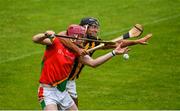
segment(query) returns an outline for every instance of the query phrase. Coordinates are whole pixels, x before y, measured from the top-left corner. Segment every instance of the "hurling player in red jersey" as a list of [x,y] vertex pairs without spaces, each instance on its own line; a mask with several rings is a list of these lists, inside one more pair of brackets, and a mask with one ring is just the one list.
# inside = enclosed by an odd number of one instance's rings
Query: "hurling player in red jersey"
[[[59,105],[62,110],[76,110],[78,109],[76,105],[66,90],[65,91],[66,87],[67,80],[71,70],[74,63],[75,58],[79,58],[79,61],[84,64],[93,67],[100,65],[112,58],[113,56],[122,54],[127,52],[128,48],[127,47],[123,48],[121,48],[121,44],[116,47],[113,51],[106,54],[95,59],[91,58],[87,53],[83,51],[83,49],[74,48],[74,44],[79,45],[83,42],[80,40],[72,41],[72,43],[74,43],[71,47],[67,47],[62,41],[62,40],[57,37],[53,37],[54,33],[53,31],[46,31],[46,33],[41,33],[34,36],[33,37],[33,42],[41,44],[46,45],[46,48],[43,59],[43,65],[39,82],[40,82],[40,86],[38,92],[39,100],[43,109],[46,110],[58,110],[57,105]],[[86,32],[85,33],[85,28],[79,25],[70,25],[67,30],[67,31],[66,35],[78,38],[80,38],[84,36]],[[79,55],[78,52],[82,52]],[[76,50],[81,50],[79,51]]]
[[[56,37],[51,37],[51,35],[55,33],[52,31],[46,31],[46,33],[41,33],[34,36],[33,35],[33,40],[35,43],[39,43],[45,45],[46,45],[46,49],[44,55],[42,63],[42,69],[40,78],[39,83],[40,81],[40,86],[38,92],[39,100],[43,109],[46,110],[57,110],[57,104],[61,105],[61,109],[77,109],[76,105],[74,103],[68,93],[65,91],[67,79],[71,70],[75,58],[79,57],[79,52],[84,52],[78,48],[71,42],[66,41],[66,43],[64,43],[64,40]],[[85,33],[85,29],[82,27],[78,25],[70,25],[67,31],[67,35],[70,36],[79,37],[83,37]],[[66,44],[67,42],[69,47],[70,46],[74,45],[74,47],[70,47],[68,48],[64,45],[63,44]],[[78,43],[78,41],[75,42]]]

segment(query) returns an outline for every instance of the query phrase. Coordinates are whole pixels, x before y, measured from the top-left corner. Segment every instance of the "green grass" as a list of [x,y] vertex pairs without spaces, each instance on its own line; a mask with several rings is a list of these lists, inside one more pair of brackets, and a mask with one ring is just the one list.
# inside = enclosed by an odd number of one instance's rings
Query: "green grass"
[[[145,24],[145,30],[143,36],[148,33],[153,33],[153,37],[150,41],[150,44],[146,46],[137,46],[131,47],[130,58],[128,61],[123,60],[122,56],[115,57],[107,63],[95,69],[89,67],[85,67],[79,80],[77,80],[77,88],[79,96],[79,109],[103,109],[114,109],[180,109],[180,74],[180,44],[179,32],[180,26],[180,0],[96,0],[30,0],[26,1],[20,0],[0,0],[0,73],[0,109],[41,109],[41,108],[37,100],[37,95],[38,81],[40,74],[41,59],[43,54],[44,48],[43,46],[32,43],[31,39],[34,34],[45,31],[50,29],[58,32],[66,29],[69,24],[78,23],[82,17],[93,16],[100,19],[101,29],[100,35],[104,39],[109,40],[127,31],[135,23]],[[104,54],[109,51],[97,51],[94,55],[94,57]]]

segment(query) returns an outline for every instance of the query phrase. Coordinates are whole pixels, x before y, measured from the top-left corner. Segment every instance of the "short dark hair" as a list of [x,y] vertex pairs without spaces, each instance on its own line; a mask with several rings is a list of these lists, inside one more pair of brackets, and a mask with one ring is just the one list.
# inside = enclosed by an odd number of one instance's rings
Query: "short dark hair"
[[90,17],[85,17],[87,18],[82,18],[80,24],[81,26],[86,25],[91,25],[96,24],[94,25],[100,26],[99,22],[96,18]]

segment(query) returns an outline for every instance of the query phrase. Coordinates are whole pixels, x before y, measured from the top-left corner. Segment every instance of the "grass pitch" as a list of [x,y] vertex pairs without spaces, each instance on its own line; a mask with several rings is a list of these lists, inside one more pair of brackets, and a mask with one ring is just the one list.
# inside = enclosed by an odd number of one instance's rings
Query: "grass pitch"
[[[122,56],[115,57],[107,63],[95,69],[87,67],[84,69],[79,80],[77,80],[77,88],[79,96],[79,109],[83,110],[88,109],[92,110],[99,109],[103,110],[106,109],[110,110],[123,109],[180,109],[180,60],[180,40],[179,36],[180,22],[180,0],[129,0],[131,1],[123,0],[46,0],[30,0],[26,1],[22,0],[0,0],[0,73],[0,109],[39,109],[41,108],[37,100],[37,95],[38,81],[40,74],[40,69],[41,59],[43,55],[44,46],[39,45],[32,43],[31,39],[34,34],[51,29],[57,32],[64,30],[66,30],[67,26],[73,23],[78,23],[82,17],[91,16],[98,18],[100,20],[101,28],[100,35],[102,39],[109,40],[122,34],[132,27],[133,24],[139,23],[144,25],[144,32],[143,36],[148,33],[153,33],[153,37],[147,46],[142,46],[140,45],[132,47],[129,53],[130,57],[128,61],[123,60]],[[97,51],[94,55],[94,57],[104,54],[109,51]]]

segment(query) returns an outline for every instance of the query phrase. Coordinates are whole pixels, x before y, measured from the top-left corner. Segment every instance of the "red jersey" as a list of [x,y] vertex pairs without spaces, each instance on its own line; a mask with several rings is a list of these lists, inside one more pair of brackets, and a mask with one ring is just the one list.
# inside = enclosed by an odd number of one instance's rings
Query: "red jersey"
[[52,42],[52,45],[47,46],[45,53],[44,52],[43,63],[42,70],[40,78],[40,83],[47,84],[49,84],[55,86],[60,83],[67,79],[69,75],[71,70],[74,63],[74,61],[77,56],[77,55],[71,52],[66,48],[63,45],[58,38],[55,37]]

